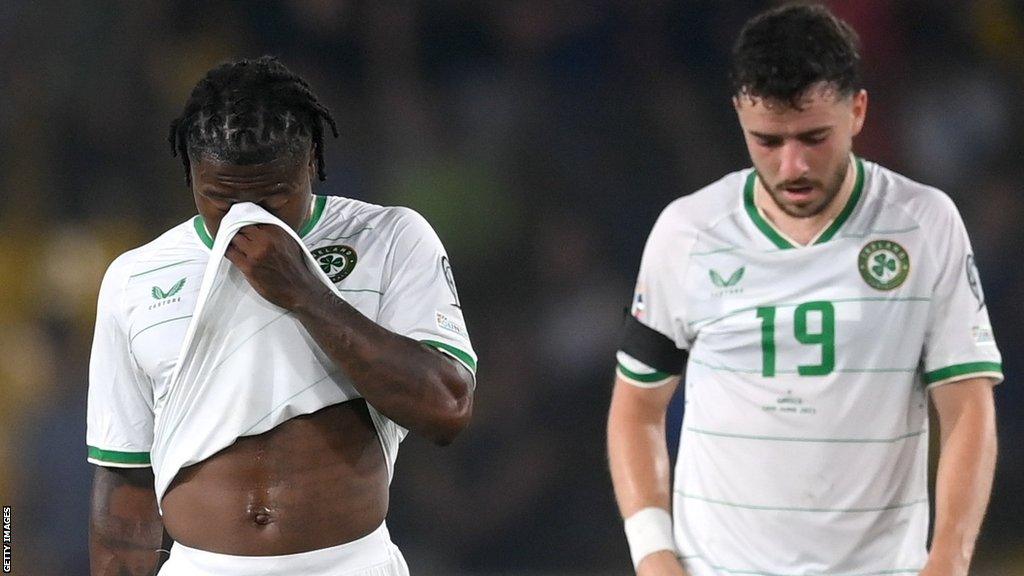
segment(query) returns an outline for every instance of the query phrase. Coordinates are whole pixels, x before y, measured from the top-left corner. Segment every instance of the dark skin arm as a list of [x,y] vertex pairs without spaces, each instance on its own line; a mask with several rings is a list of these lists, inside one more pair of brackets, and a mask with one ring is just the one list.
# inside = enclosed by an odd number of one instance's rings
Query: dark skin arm
[[151,468],[109,468],[97,465],[94,477],[91,504],[89,539],[91,576],[153,576],[168,556],[163,550],[169,550],[172,542],[165,532],[157,507],[154,485],[154,476]]
[[255,225],[242,228],[229,245],[226,256],[246,277],[255,290],[268,301],[291,311],[336,365],[346,373],[367,402],[396,423],[440,445],[448,445],[468,423],[472,410],[472,376],[460,363],[414,340],[392,333],[367,318],[324,285],[307,267],[300,246],[291,239],[284,230],[272,225]]

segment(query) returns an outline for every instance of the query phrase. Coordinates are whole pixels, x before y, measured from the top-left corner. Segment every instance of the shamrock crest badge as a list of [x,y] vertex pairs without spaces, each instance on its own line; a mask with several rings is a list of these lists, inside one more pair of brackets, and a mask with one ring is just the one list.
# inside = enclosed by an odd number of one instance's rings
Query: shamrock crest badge
[[858,268],[862,277],[868,285],[878,290],[887,291],[897,288],[906,280],[910,269],[910,257],[904,248],[895,242],[887,240],[875,240],[864,246],[858,254]]
[[357,255],[353,248],[345,245],[333,245],[319,248],[312,250],[311,254],[320,267],[332,282],[336,283],[347,277],[353,270],[358,260]]

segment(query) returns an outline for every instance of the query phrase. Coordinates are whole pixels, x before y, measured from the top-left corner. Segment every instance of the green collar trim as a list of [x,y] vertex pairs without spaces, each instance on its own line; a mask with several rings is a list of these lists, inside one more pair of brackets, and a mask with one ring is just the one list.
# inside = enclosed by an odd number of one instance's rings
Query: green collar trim
[[200,239],[209,249],[213,249],[214,240],[210,235],[206,228],[204,218],[200,215],[198,215],[192,220],[197,234]]
[[[321,218],[325,208],[327,200],[327,196],[314,195],[314,200],[313,211],[311,215],[297,233],[303,239],[308,233],[312,231],[319,222]],[[213,249],[214,240],[210,235],[205,225],[205,221],[201,215],[197,215],[193,220],[194,227],[199,238],[209,249]]]
[[864,171],[863,164],[860,158],[855,158],[855,163],[857,172],[854,187],[850,197],[843,209],[824,233],[823,232],[813,244],[821,244],[828,241],[837,233],[839,229],[848,219],[858,204],[863,191],[864,175]]
[[300,229],[298,232],[299,238],[304,238],[318,223],[323,213],[326,204],[327,196],[314,195],[314,203],[313,212],[311,216]]
[[[757,174],[755,169],[748,176],[744,189],[744,205],[747,213],[757,228],[777,247],[781,249],[790,249],[798,247],[779,233],[774,226],[763,217],[757,207],[754,199],[755,184]],[[834,237],[843,224],[848,220],[858,204],[863,193],[864,169],[862,160],[855,157],[856,179],[851,195],[843,209],[824,232],[820,234],[813,244],[814,245],[825,243]]]
[[757,228],[777,247],[783,249],[788,249],[797,247],[786,239],[765,219],[761,215],[755,203],[754,196],[757,173],[755,169],[750,172],[745,185],[743,194],[744,200],[744,205],[749,216]]

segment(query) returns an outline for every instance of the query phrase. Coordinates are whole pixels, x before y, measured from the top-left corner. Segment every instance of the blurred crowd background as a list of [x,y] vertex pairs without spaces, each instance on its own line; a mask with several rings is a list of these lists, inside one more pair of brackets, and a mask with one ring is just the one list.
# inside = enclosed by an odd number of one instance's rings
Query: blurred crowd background
[[[343,135],[327,142],[327,179],[316,192],[413,207],[428,218],[448,248],[480,365],[474,422],[452,447],[440,449],[412,437],[402,447],[393,488],[390,529],[417,574],[629,574],[631,568],[605,464],[605,427],[617,334],[647,233],[665,204],[749,163],[731,106],[726,76],[730,47],[743,22],[770,2],[583,0],[190,2],[153,0],[82,2],[4,0],[0,5],[0,468],[0,500],[14,509],[14,573],[39,576],[87,574],[87,520],[91,475],[84,444],[88,357],[99,281],[110,260],[195,214],[179,160],[172,157],[165,135],[195,82],[212,66],[229,59],[273,53],[306,78],[335,115]],[[959,205],[971,234],[1008,380],[997,393],[1002,457],[973,575],[1024,574],[1024,382],[1024,194],[1024,6],[1011,0],[929,1],[846,0],[828,4],[860,32],[870,104],[866,128],[855,144],[857,154],[947,191]]]

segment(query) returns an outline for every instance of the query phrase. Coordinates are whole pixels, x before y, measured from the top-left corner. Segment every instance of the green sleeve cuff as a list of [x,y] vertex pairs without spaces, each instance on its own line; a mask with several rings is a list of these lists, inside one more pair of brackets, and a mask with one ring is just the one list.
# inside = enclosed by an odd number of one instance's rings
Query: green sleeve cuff
[[450,355],[456,358],[468,368],[472,374],[476,375],[477,363],[475,359],[468,353],[451,345],[442,342],[431,340],[421,340],[422,343],[432,347]]
[[88,459],[99,464],[107,463],[111,464],[132,465],[151,465],[150,452],[124,452],[107,450],[103,450],[92,446],[88,446]]
[[671,377],[673,375],[668,373],[657,371],[650,373],[643,374],[632,371],[625,367],[621,362],[617,366],[622,375],[632,380],[643,383],[652,383],[661,381]]
[[963,379],[959,377],[974,375],[983,376],[997,376],[1001,380],[1003,376],[1001,363],[997,362],[993,362],[983,361],[958,364],[946,367],[925,373],[923,377],[925,383],[929,385],[954,378]]

